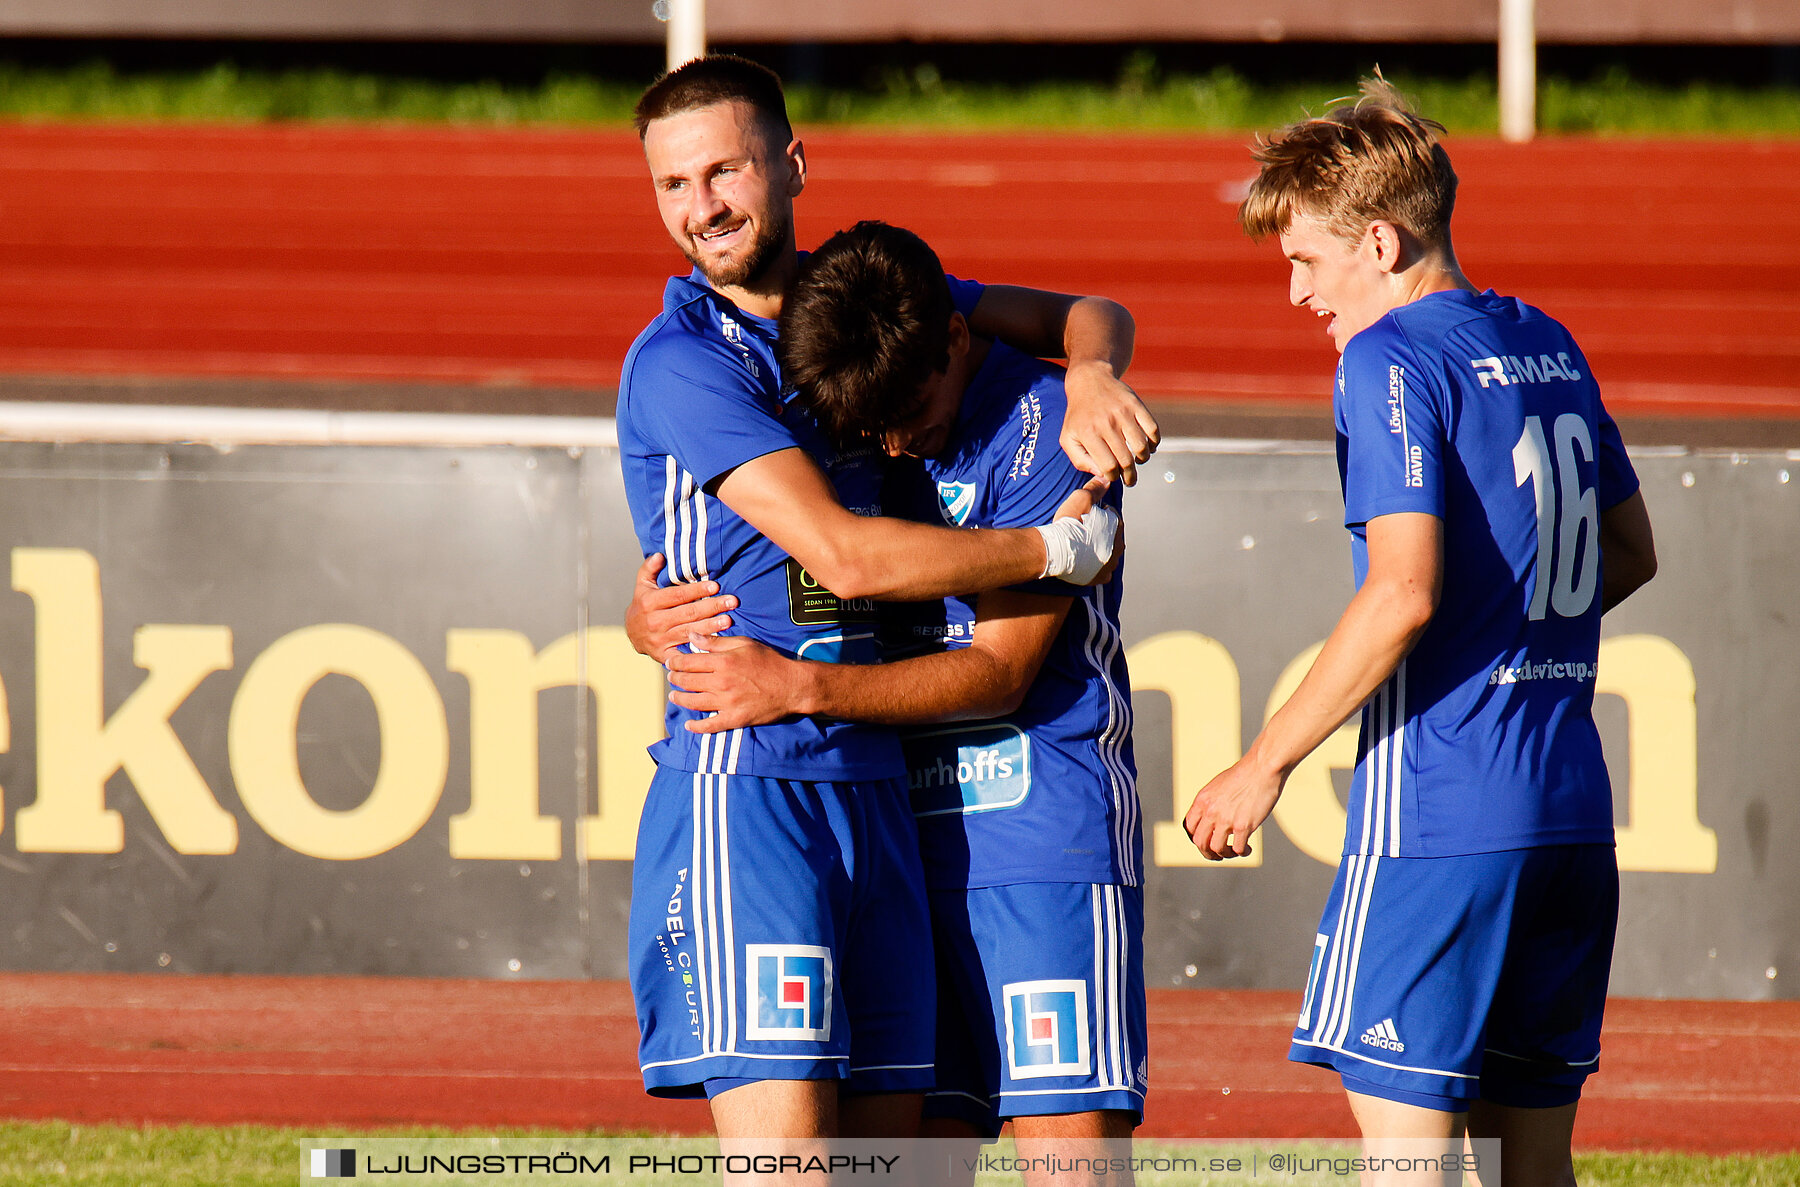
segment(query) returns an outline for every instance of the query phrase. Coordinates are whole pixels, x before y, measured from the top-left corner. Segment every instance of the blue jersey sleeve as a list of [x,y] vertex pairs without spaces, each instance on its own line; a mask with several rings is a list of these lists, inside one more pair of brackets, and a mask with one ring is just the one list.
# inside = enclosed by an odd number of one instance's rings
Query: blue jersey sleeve
[[[1593,389],[1597,410],[1596,429],[1598,455],[1596,503],[1600,511],[1608,510],[1630,498],[1639,488],[1639,480],[1627,456],[1622,437],[1616,423],[1604,406],[1596,383]],[[1568,340],[1568,351],[1575,356],[1576,364],[1590,383],[1594,383],[1592,369],[1585,356],[1572,338]]]
[[1597,505],[1601,511],[1609,510],[1632,496],[1639,489],[1639,480],[1627,456],[1620,432],[1615,422],[1602,406],[1599,413],[1598,474]]
[[745,360],[719,351],[696,349],[692,339],[649,342],[634,360],[631,374],[623,381],[632,387],[632,407],[637,430],[647,444],[671,456],[705,490],[738,466],[762,456],[802,445],[780,418],[778,405],[764,388],[762,379]]
[[1358,525],[1388,513],[1421,512],[1444,516],[1444,454],[1447,447],[1442,388],[1422,366],[1402,333],[1390,324],[1379,323],[1350,340],[1341,359],[1337,417],[1342,449],[1346,525]]
[[[991,446],[987,458],[990,488],[994,492],[990,512],[980,526],[992,528],[1025,528],[1049,523],[1063,501],[1090,478],[1075,468],[1056,443],[1066,402],[1059,383],[1053,390],[1041,383],[1019,402],[1000,439]],[[1011,587],[1022,592],[1080,597],[1087,589],[1049,578]],[[1117,486],[1107,492],[1106,503],[1117,511],[1120,503]]]
[[985,291],[985,285],[979,282],[947,276],[954,309],[966,318],[971,315]]

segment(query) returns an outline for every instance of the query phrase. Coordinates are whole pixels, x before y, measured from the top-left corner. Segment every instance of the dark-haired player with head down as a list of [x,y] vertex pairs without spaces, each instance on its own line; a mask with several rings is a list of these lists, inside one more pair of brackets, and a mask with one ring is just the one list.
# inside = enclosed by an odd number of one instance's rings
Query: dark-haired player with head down
[[1595,1065],[1617,913],[1612,794],[1592,713],[1601,615],[1652,577],[1656,563],[1650,525],[1634,474],[1583,353],[1560,324],[1519,300],[1476,290],[1460,271],[1449,233],[1457,177],[1431,123],[1378,78],[1355,100],[1278,132],[1255,151],[1261,167],[1239,214],[1252,238],[1276,237],[1291,266],[1290,302],[1319,316],[1341,354],[1336,384],[1337,449],[1358,590],[1302,683],[1236,764],[1199,791],[1185,823],[1206,857],[1242,856],[1297,764],[1359,707],[1363,715],[1343,860],[1320,926],[1290,1058],[1337,1070],[1370,1149],[1387,1139],[1499,1137],[1508,1187],[1573,1183],[1569,1142],[1580,1089]]
[[[661,660],[687,638],[669,625],[733,608],[732,633],[812,661],[857,662],[877,656],[871,597],[919,598],[1007,586],[1047,576],[1092,580],[1111,552],[1115,520],[1106,508],[1051,523],[1055,507],[1019,530],[970,533],[879,516],[882,460],[874,448],[838,449],[781,377],[775,320],[798,266],[792,207],[806,180],[805,152],[789,126],[779,79],[745,59],[711,56],[673,71],[643,94],[635,115],[663,224],[695,270],[668,283],[663,312],[636,340],[624,364],[616,416],[627,499],[647,563],[628,625],[640,647]],[[922,878],[899,745],[891,730],[812,716],[700,735],[683,728],[700,715],[672,704],[640,822],[633,872],[630,960],[645,1085],[653,1094],[707,1097],[721,1137],[881,1136],[915,1131],[921,1091],[932,1082],[934,986]],[[978,324],[1033,351],[1066,352],[1089,393],[1087,461],[1127,467],[1155,441],[1134,397],[1112,374],[1130,358],[1131,319],[1113,303],[958,282],[958,307]],[[726,601],[691,601],[690,594],[715,591]]]
[[[1141,1115],[1147,1080],[1142,954],[1141,847],[1127,675],[1118,625],[1120,582],[1117,574],[1091,589],[1048,580],[900,608],[897,654],[922,653],[876,665],[809,663],[741,639],[709,640],[706,651],[669,659],[678,704],[717,715],[689,728],[707,732],[800,714],[901,727],[930,896],[938,963],[937,1083],[926,1104],[928,1136],[992,1136],[1010,1118],[1023,1155],[1064,1140],[1128,1138]],[[1041,523],[1085,478],[1052,443],[1066,409],[1061,370],[971,331],[933,251],[913,233],[879,223],[862,223],[829,239],[809,257],[782,310],[780,352],[785,372],[836,438],[878,442],[892,458],[885,504],[896,512],[966,529],[1005,529]]]

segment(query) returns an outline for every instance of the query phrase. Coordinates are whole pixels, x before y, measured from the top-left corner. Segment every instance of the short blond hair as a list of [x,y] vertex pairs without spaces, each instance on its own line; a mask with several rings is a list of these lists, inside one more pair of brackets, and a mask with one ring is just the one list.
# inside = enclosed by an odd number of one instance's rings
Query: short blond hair
[[1321,219],[1331,231],[1351,243],[1359,242],[1371,223],[1384,220],[1405,228],[1429,248],[1446,243],[1458,179],[1438,138],[1444,126],[1419,115],[1397,89],[1377,74],[1362,82],[1358,98],[1337,101],[1323,116],[1291,124],[1267,138],[1260,137],[1251,155],[1262,166],[1239,210],[1239,223],[1254,240],[1282,234],[1299,215]]

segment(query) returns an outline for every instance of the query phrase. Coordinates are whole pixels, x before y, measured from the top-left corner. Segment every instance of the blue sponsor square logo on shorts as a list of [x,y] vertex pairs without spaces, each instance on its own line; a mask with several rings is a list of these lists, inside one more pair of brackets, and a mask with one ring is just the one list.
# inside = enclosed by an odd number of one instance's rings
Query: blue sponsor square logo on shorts
[[745,1034],[748,1039],[826,1041],[830,1037],[833,984],[832,958],[829,949],[812,945],[750,944],[745,947],[749,977],[750,1009]]
[[1065,1076],[1087,1076],[1090,1072],[1088,1017],[1088,990],[1086,981],[1070,979],[1017,982],[1003,985],[1003,1004],[1006,1030],[1008,1074],[1013,1080]]
[[1030,738],[1021,728],[1002,722],[989,722],[978,725],[905,733],[901,740],[909,775],[909,788],[914,814],[921,817],[987,811],[1014,807],[1024,802],[1030,792]]

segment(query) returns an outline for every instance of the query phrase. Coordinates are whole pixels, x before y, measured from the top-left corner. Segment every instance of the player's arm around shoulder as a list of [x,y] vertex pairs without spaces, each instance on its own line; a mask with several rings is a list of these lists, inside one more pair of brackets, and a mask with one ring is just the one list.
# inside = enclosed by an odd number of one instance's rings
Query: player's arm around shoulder
[[1040,358],[1066,358],[1070,410],[1060,433],[1060,446],[1078,468],[1087,473],[1135,484],[1137,464],[1148,460],[1161,440],[1157,421],[1122,377],[1129,365],[1135,348],[1135,320],[1125,307],[1104,297],[1070,295],[1002,285],[987,286],[969,319],[975,333],[996,338]]
[[816,462],[800,448],[763,456],[732,470],[718,484],[718,495],[731,509],[801,564],[816,581],[841,598],[919,599],[1027,580],[1045,565],[1043,542],[1033,532],[996,533],[981,541],[959,539],[961,532],[884,517],[859,516],[842,506],[833,487]]
[[975,533],[885,517],[856,515],[843,507],[819,466],[802,450],[790,449],[760,457],[731,471],[718,482],[718,495],[730,508],[800,563],[829,591],[845,599],[927,600],[953,594],[1001,588],[1048,575],[1082,583],[1094,582],[1112,556],[1117,522],[1112,511],[1100,507],[1078,518],[1062,515],[1036,528],[1015,528]]

